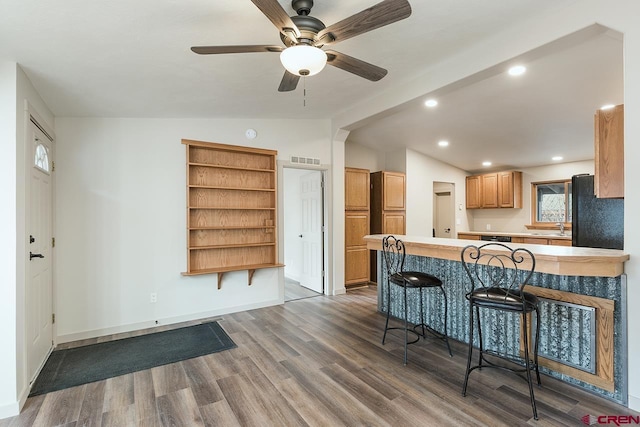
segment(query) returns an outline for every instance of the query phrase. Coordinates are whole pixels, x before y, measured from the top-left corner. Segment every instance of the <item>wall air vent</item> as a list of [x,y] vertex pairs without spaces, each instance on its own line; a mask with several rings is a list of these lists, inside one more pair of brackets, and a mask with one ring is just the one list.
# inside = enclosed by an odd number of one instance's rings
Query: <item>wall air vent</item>
[[320,165],[320,159],[314,158],[305,157],[297,156],[291,156],[290,159],[291,163],[305,164],[314,165]]

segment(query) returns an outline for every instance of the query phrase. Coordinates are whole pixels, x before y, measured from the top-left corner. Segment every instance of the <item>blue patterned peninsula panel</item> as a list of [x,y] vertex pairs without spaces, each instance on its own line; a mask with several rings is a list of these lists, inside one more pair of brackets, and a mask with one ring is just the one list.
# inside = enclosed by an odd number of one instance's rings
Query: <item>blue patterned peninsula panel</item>
[[[570,262],[584,262],[585,275],[542,272],[536,269],[530,283],[543,293],[552,294],[553,299],[541,298],[541,331],[539,352],[541,372],[575,385],[622,404],[627,403],[626,326],[626,275],[618,273],[621,269],[594,269],[591,264],[599,262],[588,259],[590,252],[581,250],[587,248],[563,248]],[[460,260],[460,250],[468,244],[483,244],[477,241],[420,238],[416,247],[411,247],[412,237],[396,236],[406,241],[408,254],[405,263],[405,270],[423,271],[438,277],[443,281],[448,303],[448,333],[451,338],[468,344],[469,339],[469,307],[465,295],[469,290],[470,284]],[[520,319],[518,315],[491,310],[481,310],[485,348],[508,354],[518,354],[520,347]],[[423,290],[423,302],[425,310],[425,322],[437,331],[444,332],[444,302],[439,291]],[[382,253],[378,250],[378,310],[385,314],[388,308],[386,271],[383,267]],[[407,299],[408,318],[411,323],[419,323],[419,291],[409,289]],[[391,316],[401,318],[404,314],[404,305],[401,288],[391,285]],[[562,263],[560,252],[556,249],[537,245],[515,244],[511,246],[526,247],[536,254],[536,258],[556,257],[558,265]],[[604,321],[598,303],[586,304],[581,300],[604,301],[611,309],[608,315],[614,322]],[[556,266],[542,262],[544,270],[579,272],[580,268]],[[369,249],[379,249],[382,236],[377,235],[367,237]],[[602,334],[609,335],[606,339],[613,351],[597,347]],[[612,256],[622,263],[629,258],[618,251],[610,251]],[[601,379],[603,367],[608,368],[608,379]],[[412,252],[426,252],[428,256],[409,254]],[[601,249],[591,254],[604,254]],[[558,295],[570,297],[558,299]]]

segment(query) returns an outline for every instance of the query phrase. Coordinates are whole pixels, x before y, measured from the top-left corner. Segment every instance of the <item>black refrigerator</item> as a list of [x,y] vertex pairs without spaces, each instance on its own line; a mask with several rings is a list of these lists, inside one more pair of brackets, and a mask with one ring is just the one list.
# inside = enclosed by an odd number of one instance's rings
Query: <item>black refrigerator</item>
[[596,198],[594,194],[594,175],[574,175],[572,179],[572,246],[613,249],[623,249],[624,237],[624,199],[612,199]]

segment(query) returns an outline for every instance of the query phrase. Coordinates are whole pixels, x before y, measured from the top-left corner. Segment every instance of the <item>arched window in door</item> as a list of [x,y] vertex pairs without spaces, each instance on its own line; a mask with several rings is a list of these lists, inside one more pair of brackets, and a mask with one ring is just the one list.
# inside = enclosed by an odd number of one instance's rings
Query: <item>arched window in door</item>
[[49,159],[48,150],[46,146],[41,143],[36,139],[35,155],[34,162],[34,166],[36,167],[44,172],[49,173],[50,170],[49,165]]

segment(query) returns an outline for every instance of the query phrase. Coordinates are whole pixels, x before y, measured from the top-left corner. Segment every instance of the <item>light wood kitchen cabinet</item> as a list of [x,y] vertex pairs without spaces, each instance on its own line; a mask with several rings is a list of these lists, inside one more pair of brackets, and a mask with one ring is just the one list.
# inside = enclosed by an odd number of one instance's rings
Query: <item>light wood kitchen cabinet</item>
[[459,238],[457,239],[474,240],[480,240],[480,235],[470,234],[462,233],[458,233],[457,237]]
[[188,140],[182,140],[187,153],[187,270],[183,275],[217,274],[220,289],[223,273],[247,269],[249,286],[256,269],[281,267],[277,260],[276,171],[276,159],[277,151]]
[[[405,214],[406,198],[406,180],[405,173],[385,171],[371,172],[371,225],[370,234],[403,235],[406,233],[406,218]],[[377,273],[377,260],[375,251],[371,251],[370,265],[371,269],[370,277],[372,281],[376,281]]]
[[481,194],[482,208],[499,208],[498,199],[498,178],[496,172],[491,174],[485,174],[481,176]]
[[471,209],[482,208],[481,191],[481,178],[478,174],[474,176],[466,176],[466,208]]
[[345,168],[345,210],[352,211],[369,211],[370,203],[370,170],[366,169],[352,168]]
[[[543,245],[572,246],[572,240],[569,238],[556,238],[544,236],[511,235],[511,243],[538,244]],[[471,233],[460,232],[458,235],[458,239],[473,240],[481,240],[481,234],[469,234]],[[503,232],[502,236],[507,236],[509,235]],[[487,233],[486,235],[491,235]]]
[[466,205],[467,209],[492,208],[522,208],[522,173],[518,171],[505,171],[503,172],[491,173],[466,177]]
[[594,125],[595,141],[595,160],[594,191],[597,198],[624,198],[624,105],[618,105],[613,108],[604,110],[598,110],[595,115]]
[[370,173],[369,169],[345,168],[345,286],[349,286],[369,282],[369,265],[370,259],[364,236],[370,233]]
[[363,238],[369,233],[370,222],[369,221],[369,212],[346,211],[345,216],[345,285],[351,285],[359,283],[366,283],[369,279],[369,251]]
[[[381,171],[371,174],[372,195],[371,194],[373,207],[379,207],[384,211],[404,211],[406,202],[405,192],[406,186],[405,177],[405,173]],[[374,200],[374,198],[380,198],[380,200]]]
[[406,203],[405,190],[405,177],[404,173],[394,172],[380,171],[371,173],[371,189],[370,193],[371,207],[371,234],[405,234],[405,207]]
[[522,172],[508,171],[506,172],[501,172],[497,173],[498,208],[522,208]]

